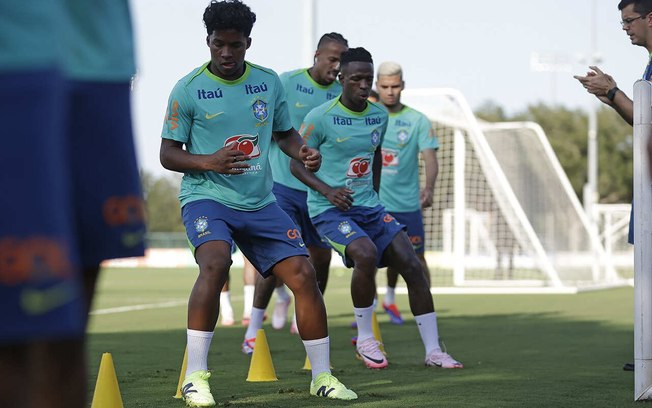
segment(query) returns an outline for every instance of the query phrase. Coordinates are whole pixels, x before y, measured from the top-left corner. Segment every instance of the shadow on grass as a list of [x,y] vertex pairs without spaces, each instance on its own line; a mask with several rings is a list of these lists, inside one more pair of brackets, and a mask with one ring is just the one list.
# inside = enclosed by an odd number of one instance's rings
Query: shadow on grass
[[[331,359],[334,375],[358,393],[360,398],[354,402],[324,401],[309,396],[310,373],[302,370],[305,354],[299,338],[286,330],[275,331],[266,323],[265,328],[279,382],[246,383],[250,359],[239,351],[245,329],[241,327],[217,328],[209,358],[209,366],[214,373],[210,381],[218,406],[267,407],[318,407],[322,406],[385,407],[622,407],[633,405],[633,373],[621,371],[623,363],[632,360],[632,330],[595,321],[573,321],[550,312],[512,315],[458,316],[440,319],[440,333],[449,353],[466,365],[464,370],[444,370],[423,367],[423,347],[413,320],[400,327],[381,321],[380,327],[390,363],[389,370],[368,370],[355,358],[350,339],[355,333],[349,326],[351,319],[349,314],[330,315]],[[89,345],[89,397],[90,401],[102,352],[112,352],[125,407],[182,407],[184,402],[171,398],[175,393],[185,345],[185,330],[91,334]]]

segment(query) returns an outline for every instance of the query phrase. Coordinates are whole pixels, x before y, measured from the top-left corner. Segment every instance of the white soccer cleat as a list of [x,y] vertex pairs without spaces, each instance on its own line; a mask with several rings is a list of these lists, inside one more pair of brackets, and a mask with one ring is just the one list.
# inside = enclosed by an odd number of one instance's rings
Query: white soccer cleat
[[291,298],[287,298],[287,300],[283,300],[279,299],[275,302],[275,305],[272,317],[272,327],[277,330],[282,329],[285,325],[287,318],[288,310],[291,302]]
[[373,338],[369,338],[361,342],[356,342],[356,351],[357,355],[365,364],[368,368],[377,369],[387,368],[388,362],[380,347],[381,343]]
[[208,371],[200,370],[192,373],[185,378],[182,385],[182,396],[188,407],[209,407],[217,405],[210,391],[210,387],[208,381],[211,375]]
[[243,353],[248,355],[252,354],[254,349],[255,345],[256,338],[254,336],[253,338],[245,339],[244,340],[241,347]]
[[450,369],[457,368],[463,368],[463,364],[452,358],[449,354],[438,349],[431,352],[426,356],[425,361],[425,366],[433,366]]

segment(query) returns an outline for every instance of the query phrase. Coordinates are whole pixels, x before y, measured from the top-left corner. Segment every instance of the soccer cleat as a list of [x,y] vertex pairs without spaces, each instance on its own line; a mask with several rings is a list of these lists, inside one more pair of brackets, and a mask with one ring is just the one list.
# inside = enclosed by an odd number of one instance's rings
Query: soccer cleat
[[384,310],[388,315],[392,324],[402,325],[403,324],[403,320],[399,311],[395,303],[390,304],[386,304],[383,301],[382,306]]
[[255,345],[256,338],[254,337],[255,338],[244,339],[244,340],[241,347],[243,353],[248,355],[253,353],[253,352]]
[[187,376],[185,378],[182,385],[182,396],[188,407],[208,407],[217,405],[210,391],[210,387],[208,381],[211,375],[209,371],[200,370],[194,372]]
[[388,362],[380,347],[381,343],[373,338],[369,338],[361,342],[358,341],[356,345],[356,351],[357,355],[365,364],[368,368],[377,369],[387,368]]
[[290,327],[290,333],[293,334],[299,334],[299,332],[296,320],[296,316],[294,316]]
[[220,321],[222,326],[230,326],[234,325],[235,322],[233,314],[233,310],[227,310],[225,307],[224,309],[220,314]]
[[291,303],[291,299],[289,297],[285,300],[276,299],[275,305],[272,317],[272,326],[274,329],[279,330],[283,328],[287,320],[287,315],[290,303]]
[[356,347],[357,343],[358,336],[354,336],[351,338],[351,342],[354,347],[355,345]]
[[314,396],[321,397],[344,400],[353,400],[358,398],[357,394],[353,391],[347,388],[334,376],[327,372],[322,372],[311,382],[310,389],[310,394]]
[[463,368],[463,364],[459,362],[454,359],[447,353],[438,349],[433,351],[432,351],[426,356],[425,361],[425,366],[434,366],[442,368],[450,368],[448,369],[457,368]]

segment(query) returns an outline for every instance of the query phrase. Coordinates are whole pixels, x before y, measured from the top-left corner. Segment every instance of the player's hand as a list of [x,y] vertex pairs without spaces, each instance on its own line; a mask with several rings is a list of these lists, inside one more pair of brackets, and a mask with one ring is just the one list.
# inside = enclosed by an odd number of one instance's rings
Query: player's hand
[[321,165],[321,155],[319,151],[304,144],[300,147],[299,155],[306,169],[312,172],[317,172]]
[[346,211],[350,209],[354,201],[352,197],[354,191],[344,187],[340,187],[338,188],[332,188],[326,195],[326,197],[329,201],[332,204],[342,211]]
[[241,151],[236,149],[234,144],[233,146],[226,146],[220,149],[208,157],[210,170],[224,174],[243,174],[245,169],[250,167],[250,165],[244,162],[250,159],[250,157]]
[[433,202],[433,191],[430,189],[425,189],[421,190],[420,195],[420,200],[421,208],[428,208],[432,206]]

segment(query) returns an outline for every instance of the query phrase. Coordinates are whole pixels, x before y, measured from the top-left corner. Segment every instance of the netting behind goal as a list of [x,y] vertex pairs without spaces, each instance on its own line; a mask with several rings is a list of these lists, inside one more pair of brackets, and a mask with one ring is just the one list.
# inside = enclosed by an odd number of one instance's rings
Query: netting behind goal
[[469,287],[500,288],[542,288],[573,289],[615,283],[617,278],[604,253],[597,234],[593,232],[571,187],[540,127],[531,123],[487,124],[478,123],[459,91],[445,89],[407,90],[403,95],[404,102],[427,115],[431,120],[440,142],[438,154],[439,170],[433,207],[425,211],[426,245],[433,286],[437,288]]

